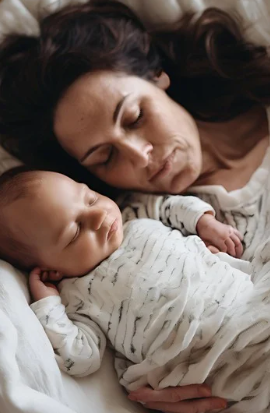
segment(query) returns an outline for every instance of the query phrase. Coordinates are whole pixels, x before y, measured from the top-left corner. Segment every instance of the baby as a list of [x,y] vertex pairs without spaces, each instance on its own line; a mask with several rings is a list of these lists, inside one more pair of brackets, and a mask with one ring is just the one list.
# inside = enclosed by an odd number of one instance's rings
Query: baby
[[[195,197],[171,196],[167,197],[141,194],[132,195],[121,201],[122,207],[126,205],[121,215],[119,208],[112,200],[94,192],[85,185],[76,182],[60,174],[42,171],[28,171],[20,167],[10,171],[0,177],[0,209],[1,213],[0,250],[1,258],[5,259],[20,268],[29,269],[38,266],[45,270],[56,270],[58,274],[51,272],[51,276],[61,278],[62,274],[66,277],[83,275],[90,271],[115,251],[121,245],[123,238],[123,223],[138,218],[151,218],[157,220],[170,227],[178,229],[185,235],[197,233],[212,252],[227,252],[233,256],[240,257],[243,251],[241,234],[231,226],[220,223],[215,219],[213,207]],[[104,239],[104,232],[110,231]]]
[[[43,326],[53,346],[59,366],[68,373],[79,377],[92,373],[99,368],[107,339],[112,347],[117,351],[116,366],[121,384],[131,390],[148,383],[155,388],[202,382],[215,376],[215,383],[223,365],[227,363],[226,352],[239,333],[248,327],[245,323],[234,323],[234,312],[244,314],[254,287],[249,275],[241,270],[246,268],[246,263],[223,254],[214,255],[210,251],[222,251],[238,257],[242,254],[241,235],[237,230],[215,220],[213,208],[197,198],[189,196],[160,196],[140,194],[131,195],[122,201],[122,214],[116,203],[67,177],[57,173],[40,171],[27,171],[10,174],[0,180],[0,257],[23,269],[32,269],[29,284],[34,301],[32,308]],[[196,233],[200,236],[182,236]],[[220,396],[229,396],[220,390]],[[234,398],[234,388],[229,397]]]

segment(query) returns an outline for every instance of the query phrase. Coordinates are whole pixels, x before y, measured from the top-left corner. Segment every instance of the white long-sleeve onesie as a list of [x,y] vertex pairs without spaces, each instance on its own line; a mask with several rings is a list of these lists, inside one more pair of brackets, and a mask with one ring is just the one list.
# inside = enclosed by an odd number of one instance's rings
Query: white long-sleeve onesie
[[[245,380],[253,358],[259,359],[265,349],[256,347],[257,342],[264,341],[267,328],[265,316],[266,312],[262,305],[258,311],[254,299],[254,286],[249,275],[239,270],[246,265],[239,260],[232,260],[234,267],[208,251],[203,242],[196,236],[184,237],[178,229],[195,234],[196,224],[201,215],[212,208],[197,198],[176,196],[162,197],[145,195],[133,198],[132,204],[123,211],[124,231],[124,240],[119,249],[86,276],[64,280],[60,285],[61,297],[48,297],[31,305],[53,344],[60,367],[71,374],[81,376],[91,373],[99,367],[105,345],[105,335],[118,354],[116,364],[121,384],[131,390],[147,383],[157,388],[203,382],[208,379],[209,383],[214,381],[216,392],[235,401],[247,396],[247,387],[236,386],[242,373]],[[256,380],[251,380],[248,392],[252,390],[261,374],[256,371]],[[251,344],[251,350],[239,353],[247,344]],[[244,363],[247,367],[240,374],[239,369]],[[248,329],[252,329],[252,335],[244,336]],[[143,219],[150,216],[155,219]]]
[[[32,306],[49,337],[53,345],[60,367],[72,375],[84,376],[93,372],[99,368],[106,342],[104,335],[98,327],[99,322],[93,322],[92,311],[100,312],[97,307],[93,307],[93,291],[97,278],[97,273],[102,274],[109,261],[114,263],[115,271],[118,271],[118,264],[123,261],[125,265],[129,263],[130,250],[127,246],[127,234],[136,236],[135,249],[142,253],[144,249],[145,236],[137,236],[138,231],[129,223],[138,218],[151,218],[162,221],[166,225],[179,229],[184,233],[196,233],[196,226],[199,219],[205,212],[214,212],[211,206],[195,197],[172,196],[166,197],[141,194],[126,196],[121,200],[122,208],[122,216],[124,228],[124,241],[119,250],[87,275],[82,278],[75,278],[63,281],[60,285],[62,300],[58,297],[50,297],[33,304]],[[103,282],[98,295],[103,294],[107,295],[111,291],[112,284]],[[102,310],[107,320],[111,310],[106,306]],[[82,285],[83,295],[77,294],[77,288],[78,284]],[[119,283],[113,282],[115,292],[121,287]],[[144,220],[141,225],[148,227],[152,222]],[[98,300],[99,305],[103,306],[103,295]],[[132,266],[127,271],[127,276],[133,270]],[[87,308],[87,313],[81,310]],[[62,305],[61,301],[65,304],[66,308]]]

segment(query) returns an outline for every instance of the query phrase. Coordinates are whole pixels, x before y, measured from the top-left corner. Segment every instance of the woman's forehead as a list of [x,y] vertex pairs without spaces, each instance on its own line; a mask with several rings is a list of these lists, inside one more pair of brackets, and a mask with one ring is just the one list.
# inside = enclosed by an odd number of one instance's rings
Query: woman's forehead
[[91,104],[94,110],[97,104],[101,104],[105,106],[112,103],[105,98],[109,97],[111,99],[118,99],[131,91],[138,89],[138,83],[145,82],[141,79],[132,76],[122,75],[118,73],[108,72],[94,72],[96,73],[87,74],[76,80],[67,90],[60,102],[60,106],[64,104],[67,105],[81,104],[83,108],[86,103]]
[[[61,145],[73,156],[79,159],[85,150],[85,142],[88,142],[90,135],[92,144],[94,145],[95,137],[99,138],[100,134],[104,137],[110,129],[114,121],[115,113],[120,102],[128,95],[139,96],[145,92],[147,82],[135,77],[131,76],[116,74],[112,72],[99,72],[85,75],[72,84],[57,106],[54,119],[54,131]],[[140,89],[139,82],[144,86]],[[76,137],[76,146],[74,143]]]
[[88,127],[89,119],[93,125],[93,120],[97,121],[100,117],[112,116],[114,110],[119,100],[127,94],[129,82],[124,82],[116,75],[108,73],[99,72],[88,75],[82,77],[72,84],[59,102],[56,108],[54,122],[54,129],[57,136],[66,138],[70,135],[74,136],[74,133],[83,132],[83,129]]

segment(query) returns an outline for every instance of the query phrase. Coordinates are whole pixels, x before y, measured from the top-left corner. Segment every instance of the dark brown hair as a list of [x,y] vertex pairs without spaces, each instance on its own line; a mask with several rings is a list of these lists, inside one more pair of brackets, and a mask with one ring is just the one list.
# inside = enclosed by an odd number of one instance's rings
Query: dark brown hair
[[38,171],[30,170],[25,167],[17,167],[4,173],[0,178],[0,259],[7,261],[18,268],[25,270],[32,268],[37,264],[34,259],[35,253],[35,245],[29,245],[27,236],[25,236],[24,243],[20,241],[12,229],[11,223],[6,221],[4,214],[4,210],[17,200],[32,197],[41,181],[40,172]]
[[270,101],[270,58],[267,53],[266,47],[254,45],[246,41],[243,36],[243,26],[239,17],[233,18],[223,11],[213,8],[208,8],[197,19],[190,13],[185,15],[181,21],[177,30],[170,32],[157,33],[155,39],[163,58],[162,62],[164,70],[169,74],[171,81],[171,86],[168,91],[171,97],[185,107],[195,118],[208,121],[222,121],[230,119],[246,111],[253,105],[268,105]]
[[[39,38],[24,36],[9,36],[1,46],[0,57],[0,131],[4,146],[29,164],[43,168],[53,169],[71,176],[75,179],[83,179],[87,181],[87,172],[61,149],[53,133],[53,117],[55,106],[67,88],[79,77],[88,72],[107,70],[135,75],[152,81],[164,68],[171,79],[171,86],[168,92],[171,97],[188,109],[194,117],[212,121],[229,119],[246,110],[255,104],[270,104],[270,59],[265,48],[246,43],[237,22],[224,12],[213,8],[207,9],[197,18],[191,13],[184,15],[174,33],[148,33],[142,24],[132,11],[118,2],[108,1],[92,1],[83,5],[71,6],[45,18],[41,23],[41,32]],[[94,186],[96,190],[102,191],[102,186]]]

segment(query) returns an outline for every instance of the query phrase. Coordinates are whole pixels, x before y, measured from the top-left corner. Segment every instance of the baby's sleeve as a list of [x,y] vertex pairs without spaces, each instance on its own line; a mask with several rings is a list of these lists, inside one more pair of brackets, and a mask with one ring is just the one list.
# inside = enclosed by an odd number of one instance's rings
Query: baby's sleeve
[[204,213],[211,213],[215,216],[215,211],[211,206],[195,196],[171,195],[166,196],[147,194],[136,193],[134,194],[129,194],[124,200],[122,206],[124,221],[139,218],[147,218],[159,220],[165,225],[178,229],[185,234],[197,234],[196,230],[197,222]]
[[70,311],[67,315],[65,306],[62,304],[60,296],[51,296],[34,303],[30,306],[43,326],[48,337],[53,347],[59,367],[65,372],[76,377],[82,377],[92,373],[99,369],[105,348],[106,344],[106,340],[104,335],[98,326],[85,314],[79,314],[74,307],[74,312]]
[[197,234],[196,227],[199,219],[206,213],[210,213],[215,215],[215,211],[211,206],[200,199],[196,197],[192,196],[187,196],[175,195],[173,196],[169,196],[163,197],[163,199],[159,201],[159,208],[160,220],[166,225],[180,230],[185,233],[193,234]]

